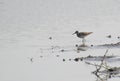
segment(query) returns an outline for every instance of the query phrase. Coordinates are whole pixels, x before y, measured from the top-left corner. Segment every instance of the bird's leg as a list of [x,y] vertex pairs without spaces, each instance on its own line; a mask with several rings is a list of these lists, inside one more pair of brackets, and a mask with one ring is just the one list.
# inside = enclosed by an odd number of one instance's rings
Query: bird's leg
[[84,37],[82,40],[83,45],[85,45],[85,41],[86,41]]

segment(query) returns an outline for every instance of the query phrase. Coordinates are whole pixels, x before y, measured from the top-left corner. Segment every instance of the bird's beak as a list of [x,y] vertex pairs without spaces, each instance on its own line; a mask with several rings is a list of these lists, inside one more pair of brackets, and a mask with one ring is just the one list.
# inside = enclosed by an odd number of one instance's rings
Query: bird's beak
[[74,35],[76,33],[71,34]]

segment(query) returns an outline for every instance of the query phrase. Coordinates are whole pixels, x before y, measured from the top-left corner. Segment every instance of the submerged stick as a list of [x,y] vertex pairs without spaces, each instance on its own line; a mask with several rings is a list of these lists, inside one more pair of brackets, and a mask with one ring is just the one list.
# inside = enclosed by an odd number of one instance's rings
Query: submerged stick
[[101,61],[100,67],[95,71],[99,72],[100,68],[101,69],[104,62],[104,61],[109,49],[107,49],[104,55],[102,60]]

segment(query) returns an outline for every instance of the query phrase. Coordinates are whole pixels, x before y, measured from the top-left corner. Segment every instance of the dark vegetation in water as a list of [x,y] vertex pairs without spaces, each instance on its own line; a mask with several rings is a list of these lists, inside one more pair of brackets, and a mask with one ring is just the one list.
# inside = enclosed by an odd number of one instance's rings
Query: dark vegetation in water
[[[90,55],[86,57],[80,57],[74,58],[79,60],[82,61],[100,61],[105,57],[103,56],[92,56]],[[115,57],[117,57],[118,56],[110,55],[108,57],[107,55],[105,59],[106,61],[109,60],[113,60],[113,58],[116,59],[114,58],[119,59]],[[119,61],[120,60],[118,60],[118,61]]]
[[65,60],[66,59],[63,59],[63,63]]
[[28,57],[29,60],[32,64],[34,59],[33,57]]
[[52,37],[49,37],[50,40],[52,40]]
[[93,47],[93,45],[90,46]]
[[63,49],[59,51],[63,52],[66,50]]
[[78,62],[79,60],[79,58],[75,58],[74,61]]
[[56,55],[56,57],[60,57],[60,55]]
[[120,36],[116,37],[119,39],[120,39]]
[[113,36],[109,35],[105,37],[110,38]]

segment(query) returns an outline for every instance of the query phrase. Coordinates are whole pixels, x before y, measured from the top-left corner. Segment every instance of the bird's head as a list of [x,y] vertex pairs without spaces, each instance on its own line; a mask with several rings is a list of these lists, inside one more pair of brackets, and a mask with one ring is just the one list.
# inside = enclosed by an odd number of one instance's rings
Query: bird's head
[[75,31],[72,35],[79,33],[78,31]]

